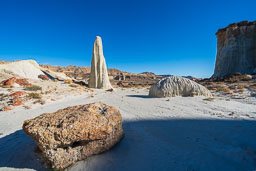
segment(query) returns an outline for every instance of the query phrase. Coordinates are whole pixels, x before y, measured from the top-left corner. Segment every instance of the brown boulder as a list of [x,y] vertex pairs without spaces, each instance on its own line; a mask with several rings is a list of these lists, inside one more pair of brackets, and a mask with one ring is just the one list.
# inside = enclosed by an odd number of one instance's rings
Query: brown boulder
[[53,169],[62,169],[80,160],[85,159],[88,157],[108,150],[123,138],[122,120],[121,113],[115,108],[98,102],[85,105],[74,106],[59,110],[54,113],[49,113],[43,114],[33,119],[24,121],[23,128],[24,132],[35,140],[39,148]]
[[42,74],[41,74],[37,76],[39,77],[37,78],[39,78],[43,80],[49,80],[49,79],[46,75]]

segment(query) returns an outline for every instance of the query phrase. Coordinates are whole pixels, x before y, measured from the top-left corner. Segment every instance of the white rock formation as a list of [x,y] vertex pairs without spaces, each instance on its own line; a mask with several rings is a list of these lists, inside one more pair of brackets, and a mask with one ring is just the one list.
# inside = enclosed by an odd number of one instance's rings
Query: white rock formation
[[21,60],[19,61],[9,62],[5,64],[0,64],[0,73],[7,76],[8,75],[10,75],[12,77],[11,75],[15,75],[19,77],[31,79],[38,79],[38,75],[43,74],[43,73],[41,70],[39,65],[36,61],[32,60]]
[[101,37],[97,36],[96,37],[96,38],[93,49],[93,55],[91,63],[91,70],[89,82],[89,87],[91,88],[108,89],[112,88],[112,87],[109,80],[106,63],[105,60],[103,53],[103,48],[102,41]]
[[45,74],[47,69],[48,76],[62,80],[67,79],[71,79],[65,75],[67,74],[54,72],[48,69],[42,68],[36,61],[32,60],[18,60],[20,61],[8,62],[0,64],[0,81],[2,81],[12,77],[22,78],[33,79],[38,80],[38,75]]
[[194,95],[203,96],[212,96],[211,92],[208,89],[201,85],[189,79],[183,77],[177,76],[169,76],[171,77],[167,77],[160,80],[158,82],[151,86],[149,93],[149,96],[156,97],[165,97],[184,96],[196,96]]

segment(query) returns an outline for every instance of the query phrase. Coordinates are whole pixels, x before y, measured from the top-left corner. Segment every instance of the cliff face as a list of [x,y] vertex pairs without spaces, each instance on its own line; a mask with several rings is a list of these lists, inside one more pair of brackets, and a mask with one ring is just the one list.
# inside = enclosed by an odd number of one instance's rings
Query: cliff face
[[216,34],[217,38],[217,52],[215,68],[214,72],[213,77],[221,77],[221,76],[233,74],[237,72],[250,74],[256,72],[256,21],[252,22],[247,21],[243,21],[243,22],[231,24],[227,27],[223,29],[219,29]]

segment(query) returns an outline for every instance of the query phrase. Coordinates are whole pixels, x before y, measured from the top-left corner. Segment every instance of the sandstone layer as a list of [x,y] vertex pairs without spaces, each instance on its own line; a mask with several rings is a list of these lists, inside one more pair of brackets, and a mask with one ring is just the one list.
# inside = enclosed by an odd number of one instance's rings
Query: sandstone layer
[[213,77],[222,77],[222,76],[234,74],[238,72],[243,74],[248,73],[246,74],[251,74],[256,72],[256,21],[252,22],[247,21],[243,21],[243,22],[231,24],[227,27],[223,29],[219,29],[216,34],[217,38],[217,52],[215,68],[214,72]]
[[105,60],[103,53],[103,48],[102,41],[101,37],[97,36],[94,44],[93,51],[93,55],[91,63],[91,70],[89,82],[89,87],[92,88],[108,89],[112,88],[112,87],[109,80],[106,63]]
[[43,114],[36,118],[24,121],[23,128],[24,132],[35,140],[39,148],[53,169],[63,169],[79,160],[85,159],[90,156],[103,152],[109,149],[123,138],[122,119],[120,112],[114,107],[98,102],[99,103],[95,103],[84,105],[74,106],[59,110],[54,113],[49,113]]
[[149,93],[149,96],[154,97],[164,97],[183,96],[196,96],[194,95],[203,96],[212,96],[211,92],[208,89],[201,85],[193,81],[186,78],[181,77],[177,76],[169,76],[171,77],[167,77],[160,80],[158,82],[151,86]]

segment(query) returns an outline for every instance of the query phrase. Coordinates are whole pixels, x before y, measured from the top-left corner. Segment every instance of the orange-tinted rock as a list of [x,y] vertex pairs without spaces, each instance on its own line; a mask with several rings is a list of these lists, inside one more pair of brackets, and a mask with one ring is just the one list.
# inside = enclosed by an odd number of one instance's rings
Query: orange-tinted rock
[[23,104],[22,100],[18,97],[15,97],[12,101],[12,105],[15,106],[19,106]]
[[23,86],[32,86],[32,84],[28,82],[28,79],[24,78],[22,79],[16,79],[16,81],[15,82],[20,85]]
[[8,111],[13,109],[13,107],[11,106],[8,106],[4,107],[0,110],[4,111]]
[[12,86],[15,82],[17,80],[15,79],[17,78],[14,77],[10,78],[1,82],[2,85],[8,87]]
[[22,86],[32,86],[32,84],[27,81],[29,80],[25,78],[21,79],[18,79],[14,77],[13,77],[11,78],[10,78],[1,82],[2,86],[7,87],[13,86],[14,83],[16,83]]
[[43,80],[49,80],[49,79],[46,75],[42,74],[41,74],[37,76],[39,77],[37,78],[39,78]]
[[22,91],[18,91],[16,92],[11,94],[10,96],[11,96],[14,97],[12,96],[18,97],[26,94],[26,92]]
[[23,128],[24,132],[35,140],[38,146],[41,150],[44,156],[54,169],[63,169],[77,161],[85,159],[93,155],[101,153],[108,150],[123,138],[122,118],[120,112],[114,107],[101,103],[93,103],[91,104],[74,106],[59,110],[56,112],[43,114],[33,119],[24,121]]

